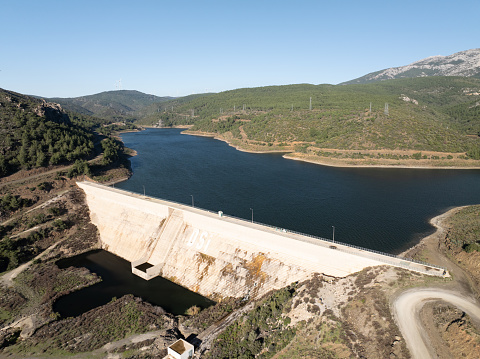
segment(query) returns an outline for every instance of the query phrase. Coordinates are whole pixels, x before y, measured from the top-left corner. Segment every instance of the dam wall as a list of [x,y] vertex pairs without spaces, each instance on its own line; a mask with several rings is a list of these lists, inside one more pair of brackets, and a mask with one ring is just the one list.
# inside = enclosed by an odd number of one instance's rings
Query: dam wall
[[[208,297],[256,297],[267,292],[308,278],[314,273],[321,273],[330,276],[343,277],[361,270],[366,267],[380,265],[391,265],[433,275],[443,275],[443,269],[346,245],[278,229],[188,206],[141,195],[89,182],[78,182],[78,186],[85,192],[92,223],[98,227],[103,248],[131,262],[133,272],[146,279],[159,275]],[[146,269],[140,269],[143,264]]]

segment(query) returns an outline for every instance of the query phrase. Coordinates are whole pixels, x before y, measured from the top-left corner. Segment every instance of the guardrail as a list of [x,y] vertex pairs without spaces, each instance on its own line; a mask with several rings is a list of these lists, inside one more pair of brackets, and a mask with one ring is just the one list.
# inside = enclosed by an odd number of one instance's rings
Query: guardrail
[[[312,238],[314,241],[307,241],[302,238],[294,238],[294,239],[310,243],[316,245],[324,245],[320,242],[328,242],[328,245],[332,245],[349,247],[364,252],[390,257],[401,261],[415,263],[427,267],[435,268],[444,272],[447,272],[447,268],[412,259],[398,256],[393,254],[387,253],[342,242],[316,236],[291,230],[281,228],[274,226],[229,215],[223,214],[222,218],[230,218],[239,221],[251,224],[255,224],[277,230],[281,230],[281,233],[290,233],[301,236]],[[178,202],[172,200],[168,200],[123,189],[115,188],[113,183],[112,187],[116,190],[128,193],[137,196],[141,196],[171,203],[180,206],[200,210],[214,215],[218,215],[218,212],[202,208],[197,206],[193,207],[187,204]],[[408,265],[403,265],[403,262],[395,263],[390,261],[382,260],[385,262],[396,266],[400,266],[412,270]],[[90,180],[84,179],[84,181],[94,183],[106,187],[111,187]],[[418,271],[431,274],[428,270],[424,270],[418,269]],[[338,247],[335,249],[344,251],[349,252]]]
[[[318,245],[322,245],[322,243],[315,242],[318,241],[328,242],[328,245],[332,245],[349,247],[364,252],[368,252],[397,259],[400,261],[404,261],[414,263],[421,265],[438,269],[446,272],[446,268],[439,266],[416,260],[402,257],[392,254],[379,251],[358,246],[338,241],[333,241],[333,240],[304,233],[285,229],[286,232],[282,233],[290,233],[298,235],[304,237],[308,237],[313,239],[316,241],[308,241],[302,238],[296,238],[294,239]],[[272,228],[276,230],[280,229],[281,234],[283,229],[271,225],[253,221],[255,222],[229,215],[225,215],[225,217],[245,222],[252,223],[267,227]],[[406,265],[402,265],[402,262],[397,263],[389,261],[383,260],[384,262],[389,263],[393,265],[399,265],[406,268],[412,269]],[[427,273],[429,272],[426,270],[420,270],[421,271]],[[339,249],[348,252],[338,247],[335,249]]]

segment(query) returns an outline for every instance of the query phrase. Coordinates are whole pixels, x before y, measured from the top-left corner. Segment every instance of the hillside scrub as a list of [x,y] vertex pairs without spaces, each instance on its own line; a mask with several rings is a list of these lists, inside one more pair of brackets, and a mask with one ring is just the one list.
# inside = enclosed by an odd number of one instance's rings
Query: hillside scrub
[[224,332],[217,337],[212,349],[208,354],[207,358],[270,358],[289,343],[295,335],[295,329],[289,326],[290,322],[290,318],[284,314],[284,310],[290,306],[292,297],[295,292],[294,286],[285,288],[266,296],[266,298],[260,301],[250,313],[246,314],[227,327]]
[[[330,149],[361,150],[406,150],[466,153],[465,158],[479,159],[479,139],[466,136],[480,134],[480,122],[476,120],[480,108],[477,104],[480,80],[472,78],[436,77],[387,81],[363,85],[301,85],[275,86],[227,91],[217,94],[211,94],[173,100],[159,104],[156,113],[152,114],[151,124],[160,120],[164,126],[191,124],[190,132],[212,133],[224,138],[237,140],[240,144],[265,146],[264,150],[279,150],[283,147],[290,151],[293,144]],[[313,101],[311,111],[309,101]]]

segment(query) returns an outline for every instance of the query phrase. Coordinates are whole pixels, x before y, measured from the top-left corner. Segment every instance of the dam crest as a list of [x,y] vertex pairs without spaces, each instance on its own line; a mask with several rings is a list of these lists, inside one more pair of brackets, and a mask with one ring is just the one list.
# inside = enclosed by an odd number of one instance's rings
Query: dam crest
[[344,277],[370,266],[387,265],[398,267],[430,275],[441,276],[445,274],[443,268],[357,247],[263,225],[189,206],[142,195],[90,182],[85,181],[76,183],[85,193],[92,223],[96,225],[99,231],[102,248],[130,262],[133,273],[147,280],[159,276],[167,278],[191,290],[212,298],[231,297],[258,297],[271,290],[285,287],[293,282],[308,279],[315,273],[338,277]]

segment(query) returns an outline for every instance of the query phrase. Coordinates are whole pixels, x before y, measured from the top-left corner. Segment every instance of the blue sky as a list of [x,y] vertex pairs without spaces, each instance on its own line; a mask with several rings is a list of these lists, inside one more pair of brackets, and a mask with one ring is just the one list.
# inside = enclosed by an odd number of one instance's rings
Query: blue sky
[[400,66],[434,55],[446,55],[480,46],[480,1],[407,0],[359,1],[261,1],[183,1],[137,0],[133,1],[81,0],[0,0],[0,88],[47,97],[77,97],[115,89],[121,78],[122,89],[132,89],[160,96],[181,96],[194,93],[217,92],[238,88],[299,83],[340,83],[384,68]]

